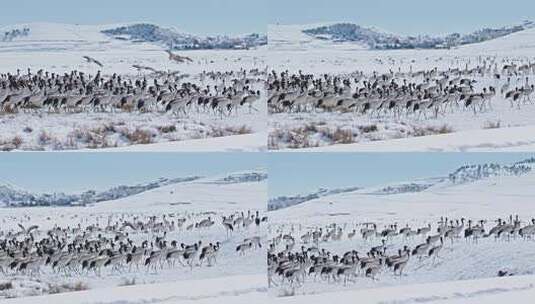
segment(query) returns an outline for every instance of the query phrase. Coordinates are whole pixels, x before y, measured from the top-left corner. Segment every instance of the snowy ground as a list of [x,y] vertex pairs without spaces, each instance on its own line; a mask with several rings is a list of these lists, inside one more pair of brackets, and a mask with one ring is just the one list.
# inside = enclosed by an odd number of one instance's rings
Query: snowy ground
[[[269,131],[268,146],[271,150],[305,148],[312,150],[324,151],[325,146],[333,145],[327,151],[392,151],[398,149],[399,138],[411,138],[406,145],[415,145],[414,150],[427,151],[438,149],[448,150],[436,134],[471,132],[449,137],[449,150],[463,150],[463,146],[476,146],[478,150],[511,149],[517,150],[530,149],[535,139],[532,132],[522,133],[509,128],[535,125],[535,106],[533,102],[522,105],[520,109],[512,107],[498,92],[492,102],[492,108],[476,115],[470,111],[458,109],[449,109],[436,117],[432,115],[425,117],[409,116],[394,117],[390,115],[373,116],[350,113],[274,113],[269,115],[268,127]],[[345,75],[357,71],[370,75],[374,72],[380,73],[397,72],[437,69],[442,71],[452,68],[476,67],[492,57],[500,66],[506,62],[526,63],[533,60],[533,50],[535,46],[535,29],[526,30],[497,39],[447,50],[367,50],[359,45],[347,43],[326,45],[327,42],[315,40],[301,33],[302,26],[270,26],[270,54],[268,61],[271,68],[278,72],[286,70],[295,73],[300,70],[304,73],[311,73],[319,76],[324,73],[335,75]],[[499,88],[506,82],[505,77],[498,81],[489,76],[477,78],[476,92],[489,85]],[[525,82],[525,76],[512,77],[511,87],[521,87]],[[504,135],[494,139],[483,134],[487,132],[493,134],[495,128],[505,129],[510,131],[498,131]],[[508,137],[509,146],[504,146],[503,136]],[[531,84],[535,75],[529,75]],[[425,139],[428,135],[435,139]]]
[[[268,150],[265,145],[267,136],[266,132],[259,132],[257,133],[242,135],[235,135],[231,137],[224,137],[189,140],[178,141],[158,143],[154,144],[136,145],[114,148],[91,149],[90,151],[103,152],[148,152],[152,151],[167,152],[260,152]],[[76,150],[79,151],[89,151],[87,150]]]
[[[169,282],[182,281],[182,286],[191,286],[196,279],[199,284],[210,284],[210,279],[219,284],[219,291],[209,288],[198,290],[191,290],[191,295],[181,294],[178,298],[200,298],[226,294],[256,292],[261,291],[257,280],[243,287],[236,283],[223,287],[220,283],[228,281],[222,278],[237,276],[261,276],[265,278],[265,247],[252,249],[243,254],[236,252],[236,247],[246,238],[258,236],[265,242],[265,223],[259,226],[237,227],[233,233],[228,234],[221,223],[222,216],[228,216],[237,212],[252,213],[259,211],[262,215],[265,209],[266,181],[221,184],[220,176],[200,179],[195,181],[166,186],[121,199],[99,203],[86,207],[61,207],[5,208],[0,209],[3,233],[20,231],[19,223],[27,227],[35,224],[39,226],[36,238],[40,232],[52,228],[56,225],[62,227],[79,225],[83,228],[98,223],[105,225],[111,221],[146,219],[152,216],[160,218],[164,215],[175,214],[170,220],[182,217],[187,219],[182,228],[167,233],[167,241],[175,240],[179,243],[192,244],[200,240],[204,244],[221,242],[220,250],[217,256],[217,262],[210,266],[204,265],[190,267],[177,264],[173,267],[167,266],[156,270],[143,267],[122,267],[117,270],[106,268],[99,274],[95,272],[69,273],[65,274],[55,272],[48,266],[44,266],[39,275],[25,275],[8,271],[0,275],[0,286],[5,283],[11,283],[9,288],[0,290],[0,298],[42,295],[52,292],[64,292],[78,285],[82,289],[109,288],[130,285],[141,285],[167,282],[169,286],[174,286]],[[159,234],[155,232],[147,234],[131,231],[129,237],[138,244],[143,240],[152,240]],[[215,223],[211,227],[202,229],[189,226],[210,216]],[[169,292],[177,292],[172,287]]]
[[488,151],[499,152],[527,152],[535,150],[535,139],[533,135],[535,131],[535,126],[525,126],[521,127],[517,127],[475,130],[462,131],[446,134],[432,135],[417,137],[377,141],[371,141],[353,144],[335,145],[325,146],[314,148],[283,150],[285,152],[484,152]]
[[[328,302],[333,303],[346,303],[358,298],[359,303],[372,304],[410,304],[414,303],[479,304],[499,304],[508,301],[512,301],[519,304],[530,303],[535,294],[535,276],[525,276],[433,283],[349,291],[340,291],[336,293],[327,293],[295,297],[275,298],[269,297],[265,291],[265,276],[235,276],[222,279],[196,280],[136,286],[130,286],[84,291],[65,294],[3,300],[9,304],[25,304],[51,302],[56,303],[114,304],[119,303],[213,303],[230,302],[238,304],[245,304],[253,302],[258,304],[269,303],[286,303],[291,304]],[[204,289],[209,288],[209,293]]]
[[[143,150],[153,149],[158,151],[159,145],[143,147],[142,144],[161,143],[165,150],[172,150],[173,145],[165,143],[201,139],[214,139],[211,150],[219,150],[218,146],[223,140],[215,137],[222,137],[231,144],[239,144],[233,149],[240,150],[258,150],[265,149],[266,141],[250,143],[232,139],[234,135],[263,133],[266,129],[266,115],[265,99],[261,98],[254,105],[257,111],[251,111],[244,109],[237,115],[222,118],[212,114],[189,113],[188,117],[178,117],[171,115],[155,113],[96,113],[60,114],[50,113],[32,114],[24,113],[0,115],[0,150],[41,150],[88,149],[131,146],[134,150],[138,147]],[[48,23],[32,23],[18,26],[31,28],[31,35],[11,41],[0,42],[0,73],[16,73],[19,68],[23,74],[29,67],[35,72],[40,69],[63,74],[75,70],[94,75],[100,70],[105,77],[115,73],[128,77],[144,76],[131,65],[148,66],[160,71],[177,71],[190,76],[184,80],[204,85],[199,79],[199,74],[203,71],[219,71],[223,72],[256,69],[262,70],[266,68],[265,50],[206,50],[179,52],[191,58],[194,63],[178,64],[170,61],[162,47],[145,43],[135,43],[112,39],[99,31],[110,26],[76,25]],[[81,56],[89,56],[103,63],[103,68],[87,62]],[[210,150],[207,143],[201,150]],[[187,150],[196,150],[194,145]]]
[[[475,221],[485,220],[486,231],[495,226],[498,218],[507,219],[518,214],[524,227],[535,217],[535,191],[532,186],[535,181],[535,172],[531,172],[524,175],[491,177],[463,184],[453,184],[447,180],[438,182],[424,191],[393,194],[377,194],[375,189],[363,189],[352,192],[325,197],[271,212],[269,234],[271,238],[281,234],[292,234],[296,240],[293,249],[299,251],[302,245],[309,247],[317,245],[312,243],[304,244],[299,238],[308,231],[335,226],[343,229],[342,240],[331,240],[317,244],[320,250],[325,249],[334,254],[342,255],[348,250],[356,250],[364,257],[371,247],[381,245],[381,237],[362,238],[359,232],[365,223],[374,222],[380,231],[396,223],[400,229],[408,225],[414,229],[432,224],[431,236],[435,233],[442,216],[454,220],[463,218]],[[535,252],[534,240],[519,237],[508,239],[482,238],[477,243],[462,238],[452,240],[446,239],[438,258],[420,258],[411,256],[402,276],[392,274],[392,270],[382,269],[374,280],[361,274],[346,283],[307,276],[302,284],[298,283],[290,287],[287,282],[281,284],[280,277],[276,276],[269,294],[277,296],[311,294],[352,289],[374,288],[401,285],[411,285],[404,294],[387,293],[389,289],[384,289],[384,303],[412,303],[422,299],[435,300],[441,299],[454,301],[465,297],[470,301],[470,295],[460,291],[418,290],[414,284],[420,284],[444,281],[471,280],[497,277],[498,271],[503,270],[515,275],[534,275],[533,256]],[[397,254],[397,250],[408,244],[410,249],[426,241],[421,235],[410,238],[395,236],[387,241],[387,255]],[[476,286],[485,286],[486,291],[472,291],[474,296],[482,296],[492,292],[494,284],[501,280],[496,279],[487,286],[482,282],[458,284],[452,282],[453,286],[463,286],[470,290]],[[532,292],[533,284],[527,283],[521,285]],[[356,229],[356,236],[351,239],[346,235]],[[496,289],[495,293],[507,292],[506,283],[501,290]],[[282,242],[277,248],[277,252],[284,249],[286,243]],[[533,280],[532,276],[525,280]]]
[[[265,133],[265,123],[260,117],[265,116],[250,112],[243,108],[238,115],[234,116],[221,118],[206,114],[194,114],[187,118],[177,117],[171,114],[151,113],[75,113],[71,114],[57,113],[28,113],[6,114],[0,115],[0,148],[4,150],[61,150],[98,149],[120,147],[127,147],[132,150],[154,150],[159,151],[158,145],[149,145],[154,143],[169,146],[168,151],[174,144],[183,145],[191,140],[202,139],[210,139],[214,141],[212,149],[216,150],[220,149],[216,143],[222,141],[219,137],[223,138],[223,143],[228,142],[237,144],[234,149],[239,150],[264,149],[266,140],[265,135],[262,141],[240,143],[231,137],[245,135],[259,136]],[[197,150],[192,145],[189,150]]]

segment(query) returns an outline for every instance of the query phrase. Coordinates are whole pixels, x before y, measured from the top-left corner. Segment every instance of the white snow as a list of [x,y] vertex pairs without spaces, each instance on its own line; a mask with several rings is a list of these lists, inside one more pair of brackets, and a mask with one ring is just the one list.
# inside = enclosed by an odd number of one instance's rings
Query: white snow
[[[156,270],[143,267],[126,267],[116,270],[110,268],[102,269],[101,274],[90,272],[76,274],[72,272],[68,275],[52,271],[49,266],[43,267],[39,275],[25,275],[9,272],[0,276],[0,285],[7,282],[12,282],[13,288],[0,291],[0,298],[6,298],[46,294],[52,287],[81,282],[90,289],[96,289],[93,294],[100,294],[104,300],[108,292],[96,291],[105,288],[116,295],[115,300],[123,296],[121,285],[137,285],[131,287],[141,295],[154,298],[153,290],[168,290],[168,293],[175,293],[179,290],[190,290],[190,295],[184,291],[174,296],[178,299],[198,298],[260,292],[262,288],[258,282],[258,277],[265,277],[265,247],[252,249],[242,255],[236,252],[236,246],[246,238],[258,236],[264,244],[266,235],[264,227],[253,224],[247,227],[236,226],[234,233],[228,234],[221,223],[222,217],[241,212],[254,214],[257,210],[262,214],[266,209],[267,181],[224,183],[219,182],[225,175],[204,178],[189,182],[164,186],[135,195],[111,201],[105,201],[82,207],[52,207],[0,208],[0,215],[3,233],[20,231],[19,223],[27,227],[36,224],[40,227],[35,234],[36,239],[40,238],[40,233],[55,226],[64,227],[84,227],[98,223],[105,225],[110,221],[145,219],[154,216],[160,218],[165,215],[175,214],[172,219],[182,217],[187,219],[183,227],[167,233],[168,241],[175,240],[179,243],[192,244],[200,240],[205,244],[221,242],[216,262],[212,265],[195,266],[190,270],[189,266],[178,265]],[[131,230],[129,238],[138,243],[144,240],[151,241],[158,232],[142,233]],[[193,228],[193,224],[210,216],[215,223],[209,228]],[[195,289],[191,287],[206,284],[211,287],[213,281],[214,287]],[[164,283],[161,287],[149,285],[147,292],[142,285]],[[247,280],[245,285],[238,282]],[[191,230],[185,228],[192,224]]]
[[[275,150],[305,149],[309,151],[513,151],[526,151],[533,150],[535,139],[533,128],[535,124],[535,105],[532,100],[519,108],[512,107],[499,92],[500,87],[506,82],[506,77],[498,80],[487,74],[485,77],[477,77],[476,91],[481,91],[482,87],[492,85],[499,91],[492,101],[492,108],[476,115],[472,112],[460,109],[449,109],[435,118],[431,114],[427,118],[412,116],[394,117],[390,115],[373,116],[334,112],[273,113],[269,115],[269,129],[268,148]],[[276,43],[270,46],[269,66],[278,73],[288,70],[293,74],[300,70],[305,74],[311,73],[318,77],[324,73],[344,76],[359,70],[369,76],[374,73],[402,72],[437,69],[443,71],[452,68],[465,69],[483,65],[484,60],[494,59],[498,66],[513,62],[520,64],[534,61],[533,51],[535,47],[535,29],[528,29],[496,39],[446,50],[369,50],[344,47],[325,41],[307,41],[310,37],[299,32],[307,25],[271,25],[269,31],[274,35],[269,38]],[[529,76],[529,84],[533,83],[534,75],[511,76],[511,88],[525,85],[525,76]],[[333,139],[337,132],[342,135],[340,139]],[[362,131],[369,127],[375,127],[374,131]]]
[[[266,130],[266,112],[265,101],[263,97],[253,105],[258,111],[250,111],[244,108],[238,115],[222,118],[207,114],[191,113],[186,117],[177,117],[155,113],[80,113],[72,114],[60,113],[30,113],[4,114],[0,115],[0,147],[7,150],[17,149],[28,150],[53,150],[122,147],[127,146],[129,150],[158,151],[160,148],[167,151],[184,150],[195,151],[198,141],[192,141],[192,146],[188,146],[189,140],[203,139],[200,151],[220,151],[222,145],[236,151],[265,150],[267,139],[259,140]],[[193,63],[180,64],[170,61],[164,47],[147,43],[139,43],[118,40],[101,33],[101,30],[115,27],[120,25],[81,25],[50,23],[30,23],[2,27],[0,31],[16,28],[30,28],[30,35],[0,42],[0,73],[17,73],[18,68],[24,74],[29,67],[34,73],[40,69],[61,74],[77,70],[93,76],[100,70],[103,76],[109,76],[116,72],[126,77],[143,77],[132,65],[148,66],[160,71],[180,71],[180,74],[189,75],[184,81],[190,81],[204,87],[207,83],[199,80],[199,74],[205,71],[224,72],[255,69],[264,70],[266,66],[266,54],[265,47],[249,50],[208,50],[182,51],[177,53],[191,58]],[[115,126],[129,132],[140,129],[153,134],[151,142],[157,144],[143,147],[139,143],[128,140],[118,132],[104,136],[100,134],[95,135],[96,141],[79,140],[107,126]],[[81,56],[88,56],[102,62],[103,68],[87,62]],[[162,133],[157,128],[174,126],[176,131]],[[51,140],[43,142],[40,138],[44,131]],[[251,133],[251,142],[246,135],[235,139],[233,135]],[[260,90],[260,86],[252,85],[251,89]]]
[[[303,244],[299,237],[309,231],[335,224],[343,229],[344,233],[341,240],[331,240],[319,243],[318,247],[339,255],[349,250],[357,250],[362,257],[373,246],[382,245],[380,236],[365,241],[358,232],[367,223],[376,223],[379,231],[395,223],[400,229],[408,225],[414,229],[432,224],[432,234],[436,233],[437,224],[443,216],[453,220],[463,218],[475,221],[485,220],[486,231],[495,226],[498,218],[507,219],[518,214],[522,221],[522,226],[530,224],[531,219],[535,217],[535,205],[533,201],[535,194],[535,171],[520,175],[500,175],[462,184],[453,184],[446,180],[435,179],[435,184],[423,191],[387,194],[378,194],[374,191],[377,187],[324,197],[270,212],[270,238],[280,234],[290,233],[297,239],[293,250],[300,250],[302,245],[309,247],[316,244]],[[483,238],[476,243],[462,238],[453,242],[447,238],[444,242],[444,248],[436,259],[426,258],[420,261],[417,257],[411,257],[401,277],[385,269],[378,274],[376,281],[361,275],[347,283],[322,280],[313,276],[307,277],[303,284],[295,284],[292,289],[288,284],[272,286],[269,293],[275,296],[313,294],[353,289],[375,288],[402,285],[411,285],[397,290],[407,290],[402,296],[390,294],[387,289],[383,289],[385,299],[379,303],[412,303],[424,298],[437,299],[443,296],[445,300],[467,297],[470,292],[438,290],[418,290],[415,284],[463,280],[474,280],[497,277],[498,271],[505,270],[516,276],[535,274],[533,259],[535,248],[533,239],[514,238],[509,241],[505,239]],[[420,236],[408,239],[397,235],[387,242],[387,255],[396,254],[398,249],[406,245],[412,248],[426,240]],[[495,284],[504,279],[493,279],[488,281],[461,284],[478,296],[483,296],[488,292],[473,289],[493,290]],[[358,235],[350,240],[345,235],[355,229]],[[286,243],[282,242],[277,248],[282,251]],[[447,283],[443,286],[462,286],[455,283]],[[280,278],[275,275],[275,283],[280,284]],[[534,284],[522,284],[532,289]],[[503,287],[505,293],[508,288],[505,283]],[[532,275],[528,280],[535,280]],[[393,301],[398,296],[399,302]]]

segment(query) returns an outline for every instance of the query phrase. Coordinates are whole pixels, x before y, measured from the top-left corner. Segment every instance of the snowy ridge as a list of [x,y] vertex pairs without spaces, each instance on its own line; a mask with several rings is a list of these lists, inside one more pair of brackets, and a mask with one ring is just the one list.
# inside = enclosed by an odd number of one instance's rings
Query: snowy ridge
[[268,179],[268,174],[264,171],[255,171],[239,172],[233,173],[221,178],[219,178],[211,182],[215,184],[236,184],[254,182],[260,182]]
[[524,164],[521,162],[510,165],[502,165],[493,163],[489,164],[477,165],[468,165],[461,167],[449,175],[449,180],[454,184],[460,184],[467,183],[479,180],[486,178],[497,176],[507,176],[511,175],[516,176],[522,175],[530,172],[532,168],[528,165]]
[[279,209],[285,208],[304,203],[305,202],[319,198],[342,193],[346,193],[356,191],[362,188],[360,187],[344,187],[346,188],[326,189],[322,188],[313,193],[308,194],[304,194],[292,196],[281,196],[270,199],[268,203],[268,210],[271,211]]
[[453,33],[448,35],[435,37],[427,35],[409,36],[405,36],[387,33],[370,27],[365,27],[351,23],[338,23],[316,27],[306,28],[301,32],[316,39],[329,41],[337,43],[346,42],[355,42],[365,45],[370,49],[427,49],[448,48],[462,45],[466,45],[490,40],[528,29],[534,26],[533,22],[529,21],[525,21],[518,25],[506,26],[499,28],[484,28],[467,34]]
[[419,192],[427,190],[427,189],[444,181],[446,178],[438,178],[430,179],[426,179],[419,181],[413,181],[405,183],[400,183],[386,186],[375,189],[366,193],[367,194],[384,195],[399,194],[404,193]]
[[479,181],[493,177],[504,176],[517,176],[524,175],[532,171],[531,164],[535,164],[535,158],[530,158],[510,165],[491,163],[472,165],[466,165],[457,169],[445,177],[438,177],[421,179],[410,181],[391,184],[383,186],[366,188],[357,186],[351,187],[331,189],[320,189],[313,193],[290,196],[281,196],[269,199],[268,206],[268,210],[272,211],[293,206],[323,197],[344,193],[352,192],[356,192],[367,195],[394,195],[406,193],[415,193],[425,191],[431,188],[440,186],[447,187]]
[[0,185],[0,206],[5,207],[62,206],[78,206],[105,201],[114,200],[138,194],[150,190],[170,185],[197,180],[202,177],[196,176],[174,178],[173,179],[165,178],[161,178],[155,181],[134,185],[121,185],[102,191],[89,190],[79,194],[51,193],[38,194],[29,192],[24,190],[19,190],[7,185]]
[[267,44],[267,35],[255,33],[232,37],[224,35],[209,36],[205,37],[177,31],[171,28],[165,28],[158,25],[145,23],[98,25],[87,25],[52,23],[34,23],[20,24],[0,27],[0,51],[25,50],[35,51],[40,50],[50,50],[54,51],[103,49],[111,45],[115,48],[147,48],[147,45],[168,49],[183,50],[234,49],[246,49],[253,48]]
[[239,37],[217,36],[200,37],[190,34],[177,32],[176,30],[169,28],[164,28],[157,25],[145,23],[139,23],[103,30],[101,32],[118,40],[125,40],[138,43],[143,42],[156,43],[171,49],[183,50],[188,49],[246,49],[267,44],[267,36],[255,33]]

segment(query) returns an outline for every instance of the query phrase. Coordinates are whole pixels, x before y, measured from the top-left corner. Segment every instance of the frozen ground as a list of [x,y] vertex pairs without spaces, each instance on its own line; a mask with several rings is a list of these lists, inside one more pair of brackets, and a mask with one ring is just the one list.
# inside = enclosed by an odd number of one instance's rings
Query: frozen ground
[[[166,142],[176,142],[195,139],[215,139],[210,149],[208,140],[201,150],[218,150],[219,143],[237,144],[236,150],[265,149],[266,141],[250,143],[232,139],[233,135],[265,133],[266,127],[266,113],[265,102],[262,98],[254,104],[257,111],[241,110],[238,115],[222,118],[215,115],[191,113],[184,117],[155,113],[86,113],[71,114],[43,113],[37,114],[33,113],[0,114],[0,148],[4,150],[51,150],[101,148],[131,146],[146,150],[150,147],[158,151],[159,145],[141,147],[142,144],[161,143],[165,150],[172,150],[173,145]],[[147,66],[162,71],[177,71],[187,76],[184,80],[204,86],[210,83],[203,83],[199,78],[199,74],[204,71],[223,72],[256,69],[265,70],[265,49],[245,50],[204,50],[181,52],[176,53],[190,57],[194,62],[181,64],[170,61],[162,46],[113,39],[99,32],[111,26],[79,25],[48,23],[31,23],[16,25],[21,28],[28,27],[32,30],[27,37],[21,37],[11,41],[0,42],[0,73],[16,73],[19,68],[24,74],[29,67],[35,72],[41,69],[62,74],[75,70],[94,75],[100,70],[104,77],[115,73],[128,77],[140,77],[144,75],[131,65]],[[81,56],[88,56],[102,62],[103,68],[85,61]],[[188,150],[196,150],[193,144]]]
[[[32,113],[0,114],[0,149],[5,150],[68,150],[118,148],[126,148],[130,150],[160,151],[160,147],[166,150],[173,151],[175,146],[181,146],[192,151],[197,150],[196,145],[187,145],[201,139],[206,143],[199,149],[212,150],[221,150],[220,143],[235,150],[264,150],[266,145],[265,121],[259,118],[262,116],[242,108],[238,115],[222,118],[206,114],[194,114],[187,118],[181,118],[171,114],[151,113],[128,113],[124,112],[110,113]],[[249,142],[249,138],[254,139]]]
[[[350,250],[357,250],[362,258],[374,246],[381,246],[382,237],[376,235],[364,240],[359,231],[369,223],[376,223],[379,232],[395,224],[400,229],[408,226],[414,229],[432,225],[431,235],[435,235],[442,217],[450,220],[471,219],[474,224],[481,220],[485,221],[484,226],[487,232],[496,225],[497,218],[506,219],[517,214],[522,221],[521,226],[529,225],[535,216],[535,191],[532,186],[535,181],[535,172],[520,175],[503,174],[454,185],[451,181],[437,179],[432,186],[422,191],[407,191],[400,193],[385,194],[376,188],[365,188],[352,192],[323,197],[271,212],[269,234],[271,239],[287,233],[295,238],[294,251],[300,251],[301,246],[308,248],[317,246],[320,250],[324,249],[334,254],[341,255]],[[510,239],[504,236],[498,239],[493,237],[481,238],[476,242],[461,235],[460,239],[446,239],[438,257],[427,257],[420,259],[416,256],[411,256],[402,276],[393,274],[391,269],[382,268],[374,280],[357,271],[358,275],[346,282],[313,275],[306,275],[304,281],[295,283],[291,286],[275,275],[270,294],[277,296],[312,294],[353,289],[375,288],[402,285],[411,285],[405,288],[384,289],[384,300],[380,303],[411,303],[420,301],[450,300],[453,304],[457,300],[473,300],[477,297],[489,296],[492,292],[505,294],[511,290],[506,283],[499,288],[490,287],[504,280],[521,281],[525,279],[496,279],[468,282],[437,284],[447,289],[419,290],[415,284],[463,280],[475,280],[497,277],[500,270],[516,276],[531,275],[524,280],[532,282],[535,271],[533,260],[535,249],[533,238],[514,237]],[[417,244],[425,243],[425,236],[406,237],[398,235],[387,239],[386,256],[397,254],[397,250],[406,245],[413,250]],[[343,233],[341,239],[306,243],[301,240],[301,236],[320,228],[326,231],[340,228]],[[518,294],[533,292],[533,283],[515,284]],[[283,242],[276,246],[276,252],[282,251],[289,242]],[[388,292],[388,290],[408,290],[402,295]],[[466,288],[454,292],[447,286]],[[355,229],[357,234],[352,239],[347,235]],[[362,294],[375,294],[373,290]],[[347,296],[360,294],[351,292]]]
[[236,276],[223,279],[215,279],[184,281],[179,282],[137,286],[131,286],[76,292],[65,294],[3,300],[9,304],[56,303],[112,304],[125,303],[214,303],[231,302],[237,304],[247,304],[253,302],[258,304],[277,303],[299,304],[304,303],[346,303],[358,299],[359,303],[372,304],[402,304],[425,303],[468,304],[499,304],[509,301],[520,304],[528,304],[535,295],[535,276],[525,276],[433,283],[349,291],[340,291],[336,293],[326,293],[311,295],[303,295],[296,297],[275,298],[269,297],[265,291],[265,276]]
[[[499,92],[492,100],[492,108],[475,115],[470,111],[459,109],[449,109],[435,118],[432,114],[427,117],[382,115],[357,115],[353,113],[312,112],[302,113],[271,113],[268,119],[268,146],[271,150],[305,148],[311,151],[393,151],[398,149],[423,151],[444,150],[531,150],[535,139],[528,127],[523,133],[518,127],[535,125],[535,105],[532,101],[522,105],[520,109],[512,107]],[[332,75],[347,75],[359,70],[368,76],[374,73],[402,72],[437,69],[443,71],[453,68],[463,69],[476,67],[491,59],[500,66],[507,63],[526,63],[534,61],[533,52],[535,45],[535,29],[529,29],[497,39],[447,50],[366,50],[359,45],[348,43],[331,43],[312,38],[301,33],[303,26],[269,26],[270,44],[270,54],[268,61],[271,68],[278,72],[289,70],[291,74],[300,71],[318,76],[325,73]],[[491,85],[499,89],[506,81],[506,76],[499,80],[489,75],[477,78],[476,91],[480,91],[482,87]],[[522,87],[525,82],[525,74],[511,79],[511,87]],[[445,137],[434,135],[447,133],[460,134]],[[529,76],[532,84],[534,75]],[[447,137],[447,144],[441,141]],[[491,134],[501,134],[494,138]],[[499,131],[494,128],[505,129]]]
[[186,280],[178,282],[151,284],[110,288],[103,288],[96,290],[91,290],[64,294],[40,296],[24,298],[2,300],[6,303],[66,303],[85,303],[89,304],[94,303],[108,304],[131,303],[188,303],[192,302],[199,303],[208,303],[224,301],[251,300],[260,303],[266,303],[267,296],[266,279],[264,275],[237,275],[218,278]]
[[524,126],[522,127],[516,127],[476,130],[461,131],[447,134],[432,135],[417,137],[377,141],[371,141],[353,144],[334,145],[311,148],[284,150],[286,152],[378,152],[416,152],[420,151],[435,152],[483,152],[487,151],[500,152],[527,152],[535,150],[535,139],[533,135],[535,131],[535,126]]
[[[136,145],[114,148],[92,149],[89,151],[105,152],[148,152],[152,151],[167,152],[253,152],[266,151],[267,149],[265,145],[267,136],[266,132],[259,132],[257,133],[242,135],[235,135],[230,138],[228,137],[209,138],[203,139],[177,141],[152,144]],[[76,150],[79,151],[87,151],[89,150]]]
[[[26,227],[38,225],[37,230],[33,234],[36,240],[45,237],[44,233],[54,227],[87,227],[94,224],[104,226],[125,221],[150,221],[150,217],[155,217],[157,221],[163,220],[165,215],[170,221],[177,221],[179,217],[187,220],[181,227],[165,232],[154,230],[147,232],[124,230],[119,231],[129,232],[129,238],[139,245],[143,240],[153,242],[156,237],[164,237],[169,245],[173,239],[179,243],[192,244],[202,240],[202,246],[217,242],[221,243],[215,263],[199,265],[196,261],[192,268],[178,263],[174,266],[166,265],[158,269],[125,265],[115,269],[106,266],[99,272],[53,271],[50,266],[43,266],[39,274],[31,273],[26,274],[6,269],[0,275],[0,298],[43,295],[48,293],[65,292],[80,289],[109,288],[130,285],[143,285],[166,282],[170,292],[176,292],[171,282],[182,281],[182,286],[191,286],[195,280],[205,281],[208,286],[199,290],[191,290],[191,295],[181,293],[177,298],[193,298],[238,293],[261,292],[256,276],[265,276],[265,248],[253,248],[243,254],[236,251],[236,247],[246,238],[260,237],[261,244],[265,242],[265,223],[258,226],[253,223],[247,226],[236,225],[234,233],[228,233],[222,224],[222,217],[240,213],[253,214],[257,211],[262,215],[266,207],[266,181],[222,183],[221,179],[226,176],[216,176],[185,183],[166,186],[121,199],[97,203],[86,207],[44,207],[22,208],[0,208],[3,235],[20,232],[19,223]],[[236,282],[226,287],[217,284],[219,292],[209,286],[211,278],[217,283],[226,282],[224,278],[229,277],[231,282],[234,276],[243,277],[252,276],[252,280],[242,287]],[[197,228],[194,224],[209,217],[215,222],[209,228]],[[107,236],[111,231],[99,232]],[[154,298],[159,295],[151,294]]]

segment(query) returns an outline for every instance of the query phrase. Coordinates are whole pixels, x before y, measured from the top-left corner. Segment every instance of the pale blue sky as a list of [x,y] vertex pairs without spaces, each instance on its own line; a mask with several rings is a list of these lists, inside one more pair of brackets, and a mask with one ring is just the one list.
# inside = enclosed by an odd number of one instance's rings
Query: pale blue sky
[[296,24],[337,21],[355,22],[364,25],[378,27],[388,31],[403,34],[439,34],[455,32],[467,32],[479,29],[483,26],[502,26],[520,22],[526,19],[535,19],[535,0],[469,0],[450,0],[446,1],[412,0],[403,1],[395,0],[213,0],[99,0],[84,1],[64,0],[16,0],[14,1],[2,1],[0,8],[0,24],[7,24],[43,21],[88,24],[98,24],[145,21],[171,26],[175,26],[188,32],[200,34],[238,34],[254,32],[265,32],[268,23]]
[[77,192],[93,189],[101,190],[121,184],[132,184],[149,181],[162,177],[178,177],[194,175],[209,176],[260,168],[267,168],[269,176],[269,196],[290,195],[314,191],[321,187],[331,188],[349,186],[370,186],[409,180],[416,178],[443,176],[462,165],[495,162],[509,164],[535,155],[535,153],[272,153],[268,154],[264,153],[0,153],[0,184],[9,184],[21,188],[37,192]]
[[455,32],[468,32],[479,29],[483,26],[501,26],[515,24],[527,19],[535,20],[535,0],[442,0],[438,1],[426,0],[321,0],[269,0],[269,20],[270,24],[301,24],[321,22],[341,21],[354,22],[362,25],[373,26],[395,33],[404,34],[439,34]]
[[0,6],[0,23],[5,25],[30,22],[51,22],[89,24],[103,24],[125,22],[153,22],[161,25],[174,26],[187,32],[198,34],[239,34],[266,31],[267,17],[266,0],[89,0],[85,1],[73,0],[11,0],[2,2]]
[[265,155],[261,153],[42,153],[0,153],[0,184],[9,184],[24,189],[37,192],[63,192],[70,193],[83,191],[91,189],[102,190],[122,184],[133,184],[150,181],[163,177],[171,178],[195,175],[202,176],[207,176],[223,174],[252,169],[265,168]]
[[463,165],[470,164],[483,164],[487,162],[495,162],[508,164],[535,156],[535,153],[273,153],[268,157],[269,179],[269,197],[307,193],[322,187],[327,188],[333,188],[349,186],[366,186],[383,185],[388,183],[408,181],[417,178],[435,177],[444,176]]

